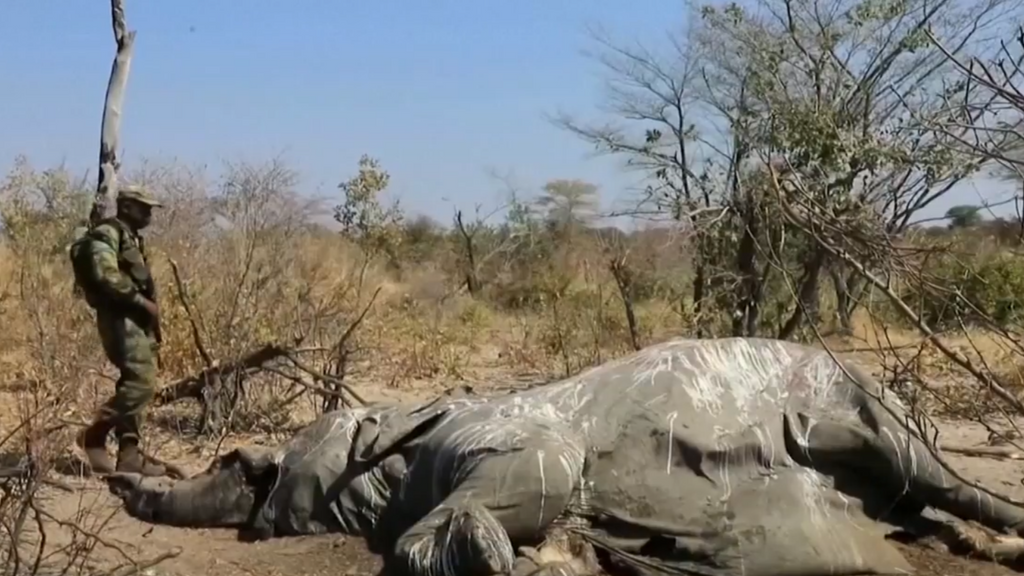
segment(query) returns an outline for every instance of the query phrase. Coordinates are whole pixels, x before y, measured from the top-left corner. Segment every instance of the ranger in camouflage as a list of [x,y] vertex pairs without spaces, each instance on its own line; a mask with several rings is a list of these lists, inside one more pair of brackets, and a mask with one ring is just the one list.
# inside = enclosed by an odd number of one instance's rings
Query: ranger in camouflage
[[147,460],[139,450],[140,430],[144,413],[155,392],[157,365],[157,349],[160,343],[159,314],[154,285],[146,259],[143,240],[139,232],[149,225],[153,208],[162,205],[142,187],[125,186],[117,196],[117,215],[91,228],[86,234],[75,262],[78,281],[87,302],[96,312],[97,327],[105,355],[120,371],[114,395],[102,406],[93,423],[78,436],[78,444],[85,452],[94,473],[109,474],[115,470],[106,449],[107,438],[112,430],[119,444],[116,470],[153,476],[164,475],[165,467]]

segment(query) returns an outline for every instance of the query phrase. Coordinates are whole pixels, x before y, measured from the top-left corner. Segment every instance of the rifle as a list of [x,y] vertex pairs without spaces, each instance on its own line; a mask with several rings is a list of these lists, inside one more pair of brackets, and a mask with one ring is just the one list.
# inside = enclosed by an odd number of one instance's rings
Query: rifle
[[[162,329],[159,316],[154,318],[149,326],[157,343],[162,344]],[[143,294],[145,297],[155,303],[157,302],[156,288],[154,282],[151,277],[146,284]]]
[[[159,350],[163,342],[162,335],[162,328],[159,315],[155,318],[151,318],[148,327],[157,345],[155,351],[156,359],[158,368],[162,365]],[[156,285],[151,273],[148,268],[148,261],[147,263],[147,274],[142,286],[141,292],[144,297],[155,303],[157,302],[157,290]],[[139,237],[138,242],[140,251],[145,259],[145,247],[143,238]]]
[[[160,348],[163,342],[161,320],[159,316],[150,319],[149,328],[156,343],[155,354],[158,368],[162,367],[162,361],[160,357]],[[143,286],[142,293],[146,298],[155,303],[157,302],[157,292],[155,283],[151,275]]]

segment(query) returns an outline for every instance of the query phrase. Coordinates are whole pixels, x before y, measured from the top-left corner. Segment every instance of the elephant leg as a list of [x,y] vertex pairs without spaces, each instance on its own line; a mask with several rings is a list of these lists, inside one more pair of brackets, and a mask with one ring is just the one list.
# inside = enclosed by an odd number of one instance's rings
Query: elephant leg
[[592,545],[579,536],[563,530],[553,530],[548,533],[544,543],[538,548],[524,546],[519,549],[519,557],[516,559],[510,576],[594,576],[604,573]]
[[486,456],[471,467],[464,478],[444,500],[397,539],[389,563],[394,571],[412,576],[467,576],[511,573],[515,559],[514,545],[539,541],[550,524],[565,511],[579,482],[582,466],[582,453],[568,444],[562,443]]
[[860,499],[868,517],[892,519],[917,517],[924,509],[925,504],[907,489],[906,478],[895,472],[890,454],[880,447],[865,426],[827,421],[812,421],[800,414],[795,418],[784,416],[788,452],[800,465],[808,467],[833,478],[837,490]]
[[231,452],[215,460],[207,470],[189,479],[175,481],[162,477],[145,477],[136,473],[116,473],[106,478],[110,491],[122,500],[129,515],[146,522],[185,527],[241,527],[247,524],[270,483],[275,468],[265,452],[251,449],[239,449]]
[[909,493],[925,504],[963,519],[976,521],[989,528],[999,531],[1010,529],[1018,530],[1024,523],[1024,509],[983,490],[972,487],[956,477],[929,449],[917,436],[913,434],[873,399],[867,408],[870,423],[877,427],[877,432],[871,439],[871,444],[881,469],[902,484]]
[[800,463],[827,473],[832,469],[839,489],[845,491],[841,483],[845,481],[870,499],[908,502],[918,511],[928,506],[953,515],[963,520],[976,521],[993,530],[1002,531],[1009,529],[1017,531],[1024,525],[1024,509],[969,485],[958,479],[935,457],[923,443],[875,400],[871,399],[861,410],[862,423],[811,422],[802,416],[794,420],[787,418],[787,439],[801,437],[790,451]]

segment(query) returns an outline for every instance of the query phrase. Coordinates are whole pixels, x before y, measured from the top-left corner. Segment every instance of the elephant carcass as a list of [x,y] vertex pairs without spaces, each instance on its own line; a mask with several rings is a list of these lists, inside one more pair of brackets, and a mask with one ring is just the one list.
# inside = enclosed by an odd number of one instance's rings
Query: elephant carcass
[[[976,521],[994,530],[1015,533],[1024,521],[1024,510],[956,479],[906,424],[906,411],[859,367],[815,348],[775,340],[734,338],[711,340],[678,339],[650,347],[559,382],[495,397],[440,398],[426,405],[393,404],[342,410],[324,415],[274,450],[232,452],[198,478],[171,485],[129,475],[112,476],[111,486],[135,516],[155,522],[210,524],[214,517],[266,537],[334,532],[364,536],[393,570],[419,576],[510,572],[518,546],[533,546],[554,530],[578,535],[602,555],[645,573],[781,575],[905,574],[913,570],[884,536],[896,526],[917,525],[924,510]],[[203,502],[204,513],[193,512],[193,502]]]

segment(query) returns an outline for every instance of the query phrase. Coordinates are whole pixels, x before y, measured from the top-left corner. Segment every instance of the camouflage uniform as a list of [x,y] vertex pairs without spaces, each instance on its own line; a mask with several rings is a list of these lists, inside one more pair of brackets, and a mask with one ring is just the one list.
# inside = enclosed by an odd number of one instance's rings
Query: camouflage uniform
[[[105,402],[92,426],[84,432],[79,442],[88,454],[93,468],[100,473],[112,472],[104,444],[112,429],[120,447],[117,470],[142,471],[145,466],[152,475],[161,473],[155,466],[144,463],[138,448],[140,429],[145,411],[155,392],[157,365],[157,329],[143,307],[144,301],[156,299],[152,279],[145,254],[143,238],[124,221],[116,217],[99,224],[89,231],[88,277],[93,281],[82,287],[86,301],[95,309],[97,326],[103,349],[109,361],[117,367],[120,373],[113,396]],[[129,199],[152,206],[161,206],[150,194],[139,188],[132,187],[121,190],[118,201]]]

